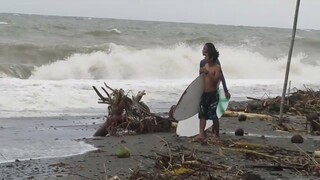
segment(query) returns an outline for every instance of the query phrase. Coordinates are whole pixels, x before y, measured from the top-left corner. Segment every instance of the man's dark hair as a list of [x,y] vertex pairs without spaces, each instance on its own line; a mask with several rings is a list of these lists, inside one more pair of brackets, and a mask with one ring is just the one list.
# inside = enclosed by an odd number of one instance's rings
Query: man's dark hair
[[214,57],[213,58],[214,63],[218,58],[219,57],[219,53],[215,47],[212,43],[206,43],[205,45],[207,48],[207,52],[210,58]]

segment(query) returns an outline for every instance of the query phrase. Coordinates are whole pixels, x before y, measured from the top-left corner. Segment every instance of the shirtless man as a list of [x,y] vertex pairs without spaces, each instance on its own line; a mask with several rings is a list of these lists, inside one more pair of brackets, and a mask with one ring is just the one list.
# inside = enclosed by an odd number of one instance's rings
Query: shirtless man
[[[230,99],[231,96],[228,90],[225,78],[223,73],[221,69],[221,74],[220,79],[221,83],[222,83],[226,98],[229,99]],[[203,73],[203,69],[206,63],[206,61],[207,60],[203,59],[200,61],[200,65],[199,74],[202,74]],[[205,54],[203,53],[207,52],[207,44],[205,44],[202,51],[203,56],[205,56]],[[215,62],[215,63],[220,65],[220,62],[218,58]]]
[[218,89],[219,79],[220,81],[221,70],[220,66],[216,61],[218,60],[219,54],[215,47],[212,43],[206,43],[206,48],[207,46],[206,52],[202,53],[204,54],[206,63],[202,71],[204,75],[204,91],[201,98],[199,114],[200,124],[200,131],[199,135],[197,139],[201,140],[205,140],[205,128],[207,119],[213,120],[213,127],[214,137],[218,142],[219,138],[219,120],[216,115],[216,110],[219,100]]

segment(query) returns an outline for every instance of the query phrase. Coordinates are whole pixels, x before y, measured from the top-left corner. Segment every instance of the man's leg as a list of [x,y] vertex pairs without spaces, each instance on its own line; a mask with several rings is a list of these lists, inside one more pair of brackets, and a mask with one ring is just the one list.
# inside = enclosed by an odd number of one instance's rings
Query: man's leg
[[214,135],[217,140],[219,140],[220,137],[219,132],[219,127],[220,129],[219,124],[219,119],[217,119],[213,121],[213,125]]
[[214,135],[213,139],[218,140],[219,140],[219,119],[216,114],[216,112],[219,100],[219,96],[218,92],[214,92],[216,93],[212,94],[211,98],[211,102],[208,109],[209,119],[213,120],[212,132]]
[[212,129],[212,134],[215,134],[215,126],[213,122]]
[[205,118],[200,118],[200,127],[199,125],[200,130],[199,133],[200,131],[198,138],[201,139],[205,139],[205,134],[206,120]]

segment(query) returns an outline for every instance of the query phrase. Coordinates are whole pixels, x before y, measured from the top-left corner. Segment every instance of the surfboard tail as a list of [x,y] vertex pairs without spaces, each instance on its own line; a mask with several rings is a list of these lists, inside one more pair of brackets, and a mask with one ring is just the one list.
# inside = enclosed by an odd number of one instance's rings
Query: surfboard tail
[[225,112],[227,108],[229,103],[229,99],[227,99],[223,90],[221,89],[218,90],[219,96],[219,100],[216,112],[218,118],[222,117],[222,116]]

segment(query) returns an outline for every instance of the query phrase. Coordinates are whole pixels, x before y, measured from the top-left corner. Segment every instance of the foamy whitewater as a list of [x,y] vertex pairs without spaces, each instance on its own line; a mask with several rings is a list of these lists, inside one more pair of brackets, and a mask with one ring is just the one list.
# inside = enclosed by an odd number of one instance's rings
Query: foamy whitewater
[[[259,98],[280,96],[282,92],[287,56],[290,44],[291,29],[193,24],[171,23],[87,18],[39,16],[14,14],[0,14],[0,127],[0,162],[37,158],[58,157],[83,153],[95,149],[90,145],[74,140],[92,136],[94,129],[88,130],[83,130],[85,126],[104,122],[103,118],[97,119],[89,117],[102,117],[107,114],[106,105],[98,104],[98,98],[91,86],[102,87],[105,83],[114,88],[121,88],[133,94],[145,89],[147,94],[142,99],[154,112],[167,112],[172,104],[175,104],[186,87],[198,74],[199,62],[203,57],[201,51],[204,43],[213,42],[219,51],[222,68],[233,100],[238,101],[246,100],[247,96]],[[320,90],[319,70],[320,54],[320,30],[298,30],[289,76],[291,90],[295,88],[301,89],[309,88]]]

